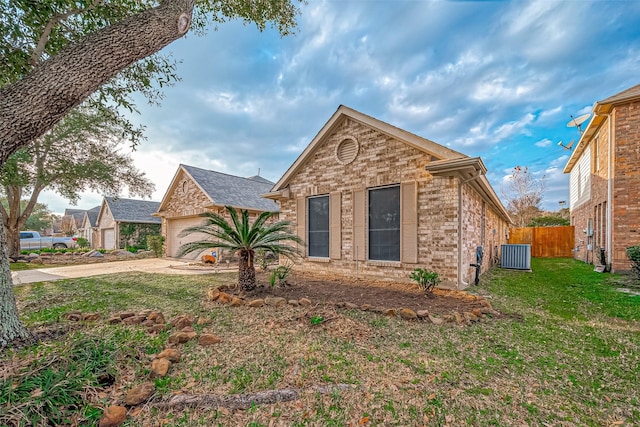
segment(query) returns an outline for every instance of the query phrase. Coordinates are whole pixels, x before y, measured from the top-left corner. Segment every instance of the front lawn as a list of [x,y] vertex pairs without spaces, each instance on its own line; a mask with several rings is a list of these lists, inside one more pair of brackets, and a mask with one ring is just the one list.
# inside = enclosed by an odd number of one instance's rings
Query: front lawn
[[[71,311],[98,312],[105,318],[113,313],[149,309],[162,311],[168,320],[181,313],[210,318],[210,325],[194,325],[196,332],[213,331],[223,342],[203,348],[194,340],[180,346],[182,357],[165,378],[154,378],[155,396],[145,405],[130,408],[125,425],[228,426],[353,426],[536,425],[569,426],[640,425],[640,403],[637,392],[640,373],[640,297],[614,291],[615,276],[593,272],[592,266],[568,259],[553,260],[533,259],[533,273],[498,269],[483,277],[480,286],[469,291],[489,297],[493,307],[505,315],[465,326],[409,321],[364,311],[321,306],[301,307],[232,307],[205,300],[208,287],[235,282],[235,275],[175,276],[135,273],[25,285],[15,288],[24,322],[45,331],[48,338],[33,347],[4,353],[0,358],[0,403],[0,425],[44,423],[43,414],[54,425],[96,424],[105,406],[122,403],[126,390],[149,379],[150,360],[167,345],[168,331],[152,336],[139,326],[109,325],[104,321],[94,323],[70,323],[63,315]],[[297,400],[249,407],[241,410],[194,408],[160,408],[157,404],[178,393],[223,396],[255,393],[280,389],[296,389],[300,394]],[[325,385],[341,385],[333,390]]]

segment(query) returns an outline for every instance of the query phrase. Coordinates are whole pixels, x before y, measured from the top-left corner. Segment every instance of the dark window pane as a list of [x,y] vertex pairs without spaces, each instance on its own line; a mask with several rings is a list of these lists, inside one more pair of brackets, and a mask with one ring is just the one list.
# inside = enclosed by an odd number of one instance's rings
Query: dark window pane
[[329,197],[327,196],[308,198],[308,201],[308,247],[308,254],[312,257],[329,257]]
[[400,261],[400,186],[384,188],[371,190],[369,192],[369,259],[374,260]]

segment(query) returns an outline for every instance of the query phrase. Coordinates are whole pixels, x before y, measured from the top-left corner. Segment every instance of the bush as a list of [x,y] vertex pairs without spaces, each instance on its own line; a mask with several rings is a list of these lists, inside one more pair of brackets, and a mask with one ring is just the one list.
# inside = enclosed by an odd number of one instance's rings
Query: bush
[[631,262],[631,269],[638,279],[640,279],[640,245],[636,245],[638,246],[633,246],[626,248],[626,252],[628,257]]
[[286,265],[282,265],[273,270],[269,280],[271,287],[274,287],[276,283],[282,287],[288,285],[287,278],[293,266],[291,263]]
[[89,240],[83,237],[78,237],[76,242],[79,248],[89,248]]
[[436,285],[440,283],[440,279],[438,273],[427,270],[429,269],[416,268],[410,275],[411,280],[416,281],[419,286],[429,295],[431,294],[433,289]]
[[148,250],[152,251],[157,258],[162,256],[163,249],[164,237],[160,235],[147,235],[146,240]]

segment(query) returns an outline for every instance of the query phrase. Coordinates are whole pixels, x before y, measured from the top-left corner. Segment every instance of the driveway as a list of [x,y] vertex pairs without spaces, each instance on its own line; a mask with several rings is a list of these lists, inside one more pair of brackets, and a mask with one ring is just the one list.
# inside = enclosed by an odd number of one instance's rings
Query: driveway
[[193,261],[184,261],[175,259],[159,258],[144,259],[87,264],[58,267],[30,270],[12,272],[13,281],[14,285],[73,278],[85,277],[108,274],[113,274],[129,272],[140,272],[170,274],[186,275],[191,274],[210,274],[219,271],[212,268],[201,269],[193,268],[186,268],[188,263]]

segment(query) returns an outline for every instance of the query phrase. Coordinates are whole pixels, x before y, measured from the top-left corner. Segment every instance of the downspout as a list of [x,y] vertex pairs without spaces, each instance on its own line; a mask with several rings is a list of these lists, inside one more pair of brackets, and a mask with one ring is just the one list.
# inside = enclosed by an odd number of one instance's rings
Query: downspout
[[612,255],[613,251],[612,244],[612,235],[613,231],[612,224],[612,209],[613,201],[612,197],[613,189],[613,163],[612,159],[613,155],[613,146],[615,143],[615,138],[613,122],[614,118],[615,110],[613,112],[608,114],[609,123],[608,166],[607,195],[607,232],[606,237],[607,259],[611,271],[613,270],[612,265]]
[[458,271],[458,289],[461,289],[460,284],[465,288],[469,287],[469,283],[464,281],[462,275],[462,250],[463,246],[462,227],[462,189],[463,185],[469,182],[478,178],[482,173],[478,170],[473,176],[464,180],[460,179],[458,185],[458,261],[457,265]]

